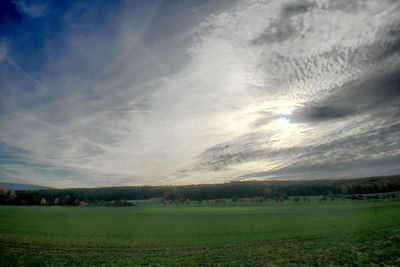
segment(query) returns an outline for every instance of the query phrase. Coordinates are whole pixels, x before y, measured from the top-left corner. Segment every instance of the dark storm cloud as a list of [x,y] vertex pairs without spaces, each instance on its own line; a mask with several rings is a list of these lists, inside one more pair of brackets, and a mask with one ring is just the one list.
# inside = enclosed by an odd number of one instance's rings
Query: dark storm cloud
[[374,113],[385,115],[389,112],[396,114],[400,113],[400,68],[396,69],[386,73],[385,69],[377,70],[378,74],[370,74],[362,79],[348,83],[338,90],[338,93],[328,97],[320,103],[309,103],[295,110],[289,118],[293,122],[317,122],[344,118],[348,116],[366,113]]
[[312,107],[308,107],[304,108],[299,112],[295,113],[289,117],[292,122],[315,121],[323,121],[327,120],[343,118],[347,116],[352,114],[354,112],[351,110],[347,110],[343,108],[334,107],[330,106],[314,106]]
[[[258,177],[276,175],[283,175],[304,173],[314,171],[319,171],[327,173],[336,169],[356,169],[358,165],[368,168],[370,166],[386,166],[390,171],[396,168],[400,159],[400,153],[393,144],[397,142],[400,135],[400,125],[392,116],[392,121],[388,121],[386,126],[363,132],[345,137],[332,140],[319,145],[300,146],[282,149],[260,148],[268,142],[273,143],[272,136],[244,136],[232,142],[217,145],[208,149],[198,156],[199,159],[192,170],[184,170],[186,173],[192,171],[206,170],[219,171],[228,169],[236,164],[255,161],[278,162],[286,166],[277,169],[248,174],[241,177]],[[338,135],[343,134],[338,132]]]
[[400,23],[397,23],[388,28],[384,35],[381,39],[385,40],[381,45],[379,41],[378,42],[377,47],[373,48],[379,51],[379,46],[381,47],[380,52],[377,56],[377,60],[383,60],[389,57],[398,55],[400,51]]
[[243,175],[242,177],[258,177],[280,175],[287,175],[298,176],[319,172],[326,174],[347,170],[355,169],[355,176],[360,167],[370,172],[372,168],[385,168],[388,173],[393,172],[399,169],[398,164],[400,161],[400,153],[393,144],[396,143],[400,134],[400,124],[395,124],[379,129],[354,135],[329,142],[321,145],[300,147],[269,152],[264,154],[266,161],[273,159],[282,159],[284,164],[284,157],[290,159],[290,163],[285,166],[276,169]]
[[292,36],[296,33],[296,30],[291,23],[286,21],[282,21],[275,24],[271,24],[271,25],[265,32],[255,39],[254,38],[253,43],[258,45],[260,44],[272,42],[282,42],[286,40]]
[[279,16],[277,20],[269,25],[264,32],[258,37],[251,42],[258,45],[265,43],[274,42],[282,42],[296,35],[299,29],[304,27],[301,22],[296,24],[289,19],[293,16],[300,15],[309,12],[313,7],[314,9],[315,4],[310,2],[294,2],[287,4],[283,5]]
[[302,14],[307,12],[315,6],[315,4],[311,2],[295,2],[288,4],[283,7],[281,13],[282,14],[282,18],[286,18],[290,17],[294,15]]
[[238,178],[242,179],[246,178],[269,177],[277,177],[313,179],[318,178],[356,177],[376,175],[376,171],[383,175],[389,175],[398,173],[399,169],[395,168],[400,160],[400,156],[396,155],[394,156],[389,156],[384,158],[374,159],[350,160],[347,162],[329,162],[314,164],[301,164],[293,165],[283,168],[271,171],[253,173],[242,175]]

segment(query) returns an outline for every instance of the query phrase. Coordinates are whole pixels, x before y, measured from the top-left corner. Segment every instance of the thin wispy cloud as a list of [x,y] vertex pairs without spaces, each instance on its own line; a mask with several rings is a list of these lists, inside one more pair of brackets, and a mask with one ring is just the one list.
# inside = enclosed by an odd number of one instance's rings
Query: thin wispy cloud
[[13,1],[13,3],[20,13],[22,13],[33,18],[41,17],[45,15],[47,11],[47,6],[46,1],[39,1],[41,0],[35,1],[15,0]]
[[[229,181],[235,179],[316,178],[389,174],[399,172],[400,150],[399,36],[398,32],[400,4],[394,1],[195,1],[73,2],[61,4],[42,2],[28,6],[26,2],[19,1],[14,3],[15,18],[3,22],[0,44],[0,177],[5,180],[64,187],[81,186],[196,183]],[[35,12],[42,6],[42,13]]]

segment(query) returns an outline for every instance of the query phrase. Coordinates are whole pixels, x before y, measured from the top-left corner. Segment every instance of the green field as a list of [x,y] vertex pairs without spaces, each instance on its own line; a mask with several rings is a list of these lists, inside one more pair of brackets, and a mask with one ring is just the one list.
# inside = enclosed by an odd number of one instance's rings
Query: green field
[[193,207],[90,207],[40,207],[0,206],[0,266],[28,266],[51,265],[61,266],[84,265],[124,266],[129,265],[172,266],[211,265],[234,266],[295,265],[317,265],[321,266],[336,265],[400,265],[400,201],[381,201],[376,204],[376,211],[373,202],[361,201],[338,201],[322,203],[295,203],[269,204],[265,206]]

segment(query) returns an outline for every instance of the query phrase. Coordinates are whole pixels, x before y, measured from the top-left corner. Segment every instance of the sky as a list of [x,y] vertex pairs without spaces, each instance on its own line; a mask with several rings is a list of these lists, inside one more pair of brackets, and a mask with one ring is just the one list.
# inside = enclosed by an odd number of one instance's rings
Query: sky
[[217,183],[237,180],[316,179],[400,174],[400,0],[239,1],[169,0],[143,1],[45,1],[3,0],[0,12],[0,181],[35,184],[57,187],[78,187]]

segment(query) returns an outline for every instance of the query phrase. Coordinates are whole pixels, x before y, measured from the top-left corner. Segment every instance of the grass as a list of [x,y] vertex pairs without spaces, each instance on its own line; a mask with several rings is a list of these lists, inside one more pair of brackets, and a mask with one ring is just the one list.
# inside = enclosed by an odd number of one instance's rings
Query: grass
[[0,207],[0,266],[30,266],[51,265],[62,266],[85,265],[111,265],[124,266],[128,265],[173,266],[212,265],[231,266],[290,265],[314,265],[318,266],[341,265],[400,265],[400,203],[396,201],[378,202],[376,215],[373,203],[365,201],[336,201],[332,203],[285,203],[281,205],[213,207],[125,207],[121,208],[107,207],[28,207],[6,206]]

